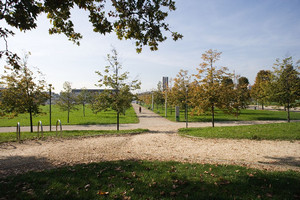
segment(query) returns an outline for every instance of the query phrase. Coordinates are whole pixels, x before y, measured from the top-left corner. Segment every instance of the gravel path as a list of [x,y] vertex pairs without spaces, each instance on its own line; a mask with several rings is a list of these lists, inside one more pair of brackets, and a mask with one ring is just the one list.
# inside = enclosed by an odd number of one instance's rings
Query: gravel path
[[[143,110],[142,114],[138,114],[140,120],[139,124],[122,125],[120,129],[145,128],[149,128],[152,132],[144,134],[125,136],[104,136],[74,139],[38,141],[27,141],[21,144],[15,143],[6,143],[0,145],[0,176],[5,176],[9,174],[23,173],[27,171],[40,170],[81,163],[87,163],[103,161],[134,159],[167,161],[171,160],[184,162],[201,163],[226,164],[236,164],[263,169],[274,170],[293,170],[300,171],[300,141],[291,142],[287,141],[263,141],[241,140],[215,139],[201,139],[182,137],[175,133],[178,128],[185,127],[185,123],[179,123],[171,122],[147,110]],[[236,123],[217,123],[216,126],[225,126],[237,124],[242,125],[250,124],[247,122],[242,122]],[[190,123],[189,126],[207,126],[211,123]],[[76,126],[90,129],[94,128],[98,130],[104,126]],[[105,129],[115,128],[115,126],[105,126]],[[133,107],[137,110],[139,106],[135,105]],[[269,123],[267,121],[254,123]]]

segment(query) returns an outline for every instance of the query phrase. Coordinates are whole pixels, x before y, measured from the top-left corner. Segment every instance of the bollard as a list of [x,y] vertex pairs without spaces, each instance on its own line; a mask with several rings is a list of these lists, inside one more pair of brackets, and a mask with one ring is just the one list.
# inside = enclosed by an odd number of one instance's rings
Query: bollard
[[62,137],[62,125],[60,120],[58,119],[56,123],[56,138],[57,136],[57,130],[59,124],[60,127],[60,137]]
[[18,142],[20,143],[20,122],[17,123],[17,128],[16,133]]
[[39,139],[39,127],[41,127],[41,136],[43,139],[43,128],[42,123],[40,120],[38,123],[37,129],[38,137]]

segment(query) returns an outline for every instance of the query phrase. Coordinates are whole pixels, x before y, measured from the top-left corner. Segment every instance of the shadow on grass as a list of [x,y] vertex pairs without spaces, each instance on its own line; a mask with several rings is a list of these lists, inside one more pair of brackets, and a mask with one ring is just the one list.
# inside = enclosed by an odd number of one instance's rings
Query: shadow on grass
[[300,184],[299,173],[295,172],[268,172],[256,170],[252,170],[236,166],[225,166],[190,164],[185,164],[174,162],[153,162],[129,160],[127,161],[122,161],[95,163],[86,165],[81,165],[40,172],[33,172],[22,175],[0,179],[0,198],[15,199],[254,199],[258,198],[289,199],[294,199],[299,197],[298,185]]
[[300,161],[298,156],[298,158],[296,157],[271,157],[268,156],[264,158],[271,159],[274,161],[266,162],[258,162],[264,164],[278,165],[282,165],[293,166],[300,167]]
[[45,158],[39,158],[31,156],[27,157],[21,156],[9,156],[0,159],[0,177],[4,177],[4,176],[22,173],[30,171],[35,171],[47,169],[55,167]]

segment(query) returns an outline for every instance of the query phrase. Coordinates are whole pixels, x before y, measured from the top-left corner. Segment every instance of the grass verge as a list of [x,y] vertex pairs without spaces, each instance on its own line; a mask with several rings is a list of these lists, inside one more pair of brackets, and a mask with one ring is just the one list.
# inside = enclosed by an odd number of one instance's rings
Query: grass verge
[[[120,131],[112,130],[78,130],[66,131],[62,131],[62,136],[63,138],[82,137],[94,136],[103,135],[117,135],[132,134],[136,134],[143,133],[149,131],[148,129],[135,129],[131,130],[118,130]],[[17,133],[11,132],[9,133],[0,133],[0,143],[9,142],[13,142],[17,141],[16,134]],[[27,140],[38,139],[38,136],[36,132],[33,133],[29,132],[21,132],[21,140]],[[51,132],[44,132],[43,134],[44,138],[56,137],[56,133],[57,132],[53,131]],[[58,137],[60,134],[60,132],[58,132]],[[41,133],[39,135],[41,138]]]
[[[216,109],[215,114],[215,121],[246,121],[267,120],[287,120],[287,112],[283,111],[278,111],[258,110],[252,110],[248,109],[242,110],[240,115],[237,117],[233,115],[225,114],[223,111]],[[192,116],[189,114],[188,118],[189,122],[211,122],[212,119],[211,114],[202,114],[198,116],[196,115]],[[168,119],[172,121],[176,121],[175,118],[175,109],[169,107],[167,113],[167,119]],[[162,105],[157,107],[155,105],[154,112],[162,116],[163,117],[165,117],[165,109]],[[300,112],[290,112],[291,120],[300,120]],[[181,108],[180,113],[179,121],[184,122],[185,120],[185,111]],[[151,108],[147,105],[145,105],[146,108]]]
[[215,127],[195,128],[179,129],[179,134],[183,135],[187,135],[196,137],[211,138],[217,138],[240,139],[248,139],[279,140],[300,140],[300,122],[294,122],[292,123],[283,123],[265,124],[255,125],[239,126],[219,127]]
[[[112,110],[104,111],[100,112],[96,114],[93,113],[89,106],[86,106],[85,112],[85,116],[83,116],[83,109],[81,106],[77,106],[78,110],[72,111],[70,114],[70,121],[71,122],[67,123],[67,111],[61,111],[56,105],[52,105],[52,125],[55,125],[56,121],[60,118],[62,125],[84,125],[107,124],[117,124],[117,116],[116,112]],[[0,127],[16,126],[18,121],[23,126],[29,126],[30,124],[29,113],[24,113],[26,114],[21,114],[14,118],[4,117],[0,117]],[[43,113],[35,116],[33,116],[33,124],[35,127],[38,123],[38,121],[42,121],[43,126],[49,125],[49,105],[44,106],[40,106]],[[120,115],[120,124],[133,123],[138,123],[139,121],[132,106],[131,108],[126,111],[125,115]]]
[[300,181],[300,173],[292,171],[282,172],[271,172],[245,168],[245,167],[226,165],[191,164],[174,162],[124,161],[116,161],[112,162],[107,162],[79,165],[40,172],[31,172],[26,174],[4,178],[0,179],[0,198],[7,199],[70,199],[74,200],[95,199],[203,199],[296,199],[300,197],[299,189]]

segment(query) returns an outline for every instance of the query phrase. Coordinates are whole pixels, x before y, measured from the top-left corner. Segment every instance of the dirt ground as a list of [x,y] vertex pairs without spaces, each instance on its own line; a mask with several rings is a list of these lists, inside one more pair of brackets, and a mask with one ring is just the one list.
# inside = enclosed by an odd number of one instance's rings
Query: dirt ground
[[[185,123],[179,123],[171,122],[147,110],[143,110],[141,114],[138,114],[140,120],[140,124],[130,125],[122,125],[121,128],[150,128],[150,133],[136,135],[116,136],[102,136],[72,139],[54,139],[43,141],[26,141],[22,143],[5,143],[0,145],[0,177],[31,171],[35,171],[82,163],[88,163],[104,161],[135,159],[147,160],[174,161],[197,163],[230,164],[235,164],[255,168],[270,170],[293,170],[300,171],[300,141],[268,141],[216,139],[207,139],[184,137],[177,135],[176,130],[181,127],[185,127]],[[250,122],[244,122],[234,123],[219,123],[218,126],[239,125],[245,125]],[[193,123],[189,126],[206,126],[209,124],[203,123]],[[134,109],[138,110],[138,106],[134,105]],[[269,123],[267,122],[253,122],[256,123]]]

